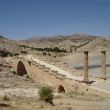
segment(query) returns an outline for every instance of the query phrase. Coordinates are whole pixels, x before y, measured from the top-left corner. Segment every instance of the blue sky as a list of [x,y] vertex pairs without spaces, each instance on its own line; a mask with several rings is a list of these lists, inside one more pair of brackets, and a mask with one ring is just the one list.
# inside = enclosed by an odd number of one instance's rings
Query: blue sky
[[61,35],[69,35],[79,33],[85,33],[95,35],[110,37],[110,1],[108,0],[0,0],[0,35],[2,35],[7,37],[11,39],[17,39],[15,40],[25,39],[30,37],[41,36]]

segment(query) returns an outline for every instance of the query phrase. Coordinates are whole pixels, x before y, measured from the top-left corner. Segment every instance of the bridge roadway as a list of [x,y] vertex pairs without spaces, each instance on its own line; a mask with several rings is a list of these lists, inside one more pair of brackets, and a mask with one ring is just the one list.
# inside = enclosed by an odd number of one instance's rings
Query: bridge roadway
[[59,68],[60,67],[55,67],[55,66],[42,61],[38,59],[33,57],[32,55],[28,55],[27,58],[30,60],[36,61],[36,63],[39,63],[41,65],[46,65],[44,66],[50,68],[50,70],[57,71],[58,71],[58,74],[66,75],[66,77],[74,80],[82,81],[82,77],[76,77],[74,76],[70,73],[64,70]]
[[[64,75],[68,78],[79,81],[82,81],[83,78],[80,76],[75,76],[68,72],[64,70],[59,68],[60,67],[55,67],[55,66],[42,61],[36,58],[32,55],[29,55],[25,57],[26,59],[34,61],[39,64],[42,65],[46,65],[44,66],[50,68],[50,70],[57,71],[58,71],[58,74],[60,74]],[[95,81],[90,87],[90,88],[94,88],[93,89],[107,93],[109,93],[110,95],[110,80],[109,79],[105,81],[103,80],[95,79]]]

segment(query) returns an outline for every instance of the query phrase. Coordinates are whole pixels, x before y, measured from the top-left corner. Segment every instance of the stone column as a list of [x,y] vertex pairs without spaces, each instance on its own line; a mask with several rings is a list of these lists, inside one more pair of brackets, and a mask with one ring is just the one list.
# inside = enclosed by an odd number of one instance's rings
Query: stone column
[[102,77],[105,81],[106,79],[106,51],[102,51],[101,54],[102,52],[102,62],[101,66],[102,70],[102,74],[103,76]]
[[88,77],[88,51],[84,51],[84,69],[83,82],[89,82]]

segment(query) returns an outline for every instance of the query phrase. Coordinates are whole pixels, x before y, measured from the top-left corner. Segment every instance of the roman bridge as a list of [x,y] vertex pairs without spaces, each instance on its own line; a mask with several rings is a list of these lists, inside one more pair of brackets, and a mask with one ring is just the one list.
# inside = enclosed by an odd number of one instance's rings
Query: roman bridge
[[32,59],[30,59],[26,57],[17,57],[16,59],[16,57],[12,59],[11,58],[12,66],[14,69],[15,72],[16,70],[17,75],[23,76],[26,75],[30,78],[38,85],[41,87],[45,86],[49,86],[53,87],[55,91],[60,92],[65,92],[75,90],[73,89],[77,86],[74,86],[75,82],[72,80],[66,77],[67,76],[63,74],[59,74],[58,71],[53,70],[55,69],[51,69],[45,65],[42,64],[37,62],[31,58]]
[[[23,76],[26,74],[37,84],[41,87],[44,86],[49,86],[53,87],[55,91],[60,92],[66,92],[75,90],[77,87],[77,81],[82,82],[82,81],[87,82],[91,81],[88,78],[88,51],[84,51],[84,69],[83,76],[78,77],[80,76],[74,77],[76,76],[72,75],[66,71],[63,70],[59,68],[41,61],[40,60],[33,57],[32,55],[24,56],[15,57],[11,59],[12,63],[12,66],[18,75]],[[102,57],[101,56],[102,63],[102,67],[101,65],[102,71],[102,79],[106,80],[106,53],[105,51],[101,51]],[[80,89],[84,89],[84,87],[81,82],[78,86]],[[87,86],[85,89],[88,88]],[[90,90],[90,87],[89,88]]]

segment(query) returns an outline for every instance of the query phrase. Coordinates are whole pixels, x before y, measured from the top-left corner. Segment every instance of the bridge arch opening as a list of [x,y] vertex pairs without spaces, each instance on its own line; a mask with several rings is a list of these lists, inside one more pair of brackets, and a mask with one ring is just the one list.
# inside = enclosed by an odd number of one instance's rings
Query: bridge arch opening
[[65,93],[65,90],[63,86],[61,84],[58,88],[58,93]]
[[22,61],[19,61],[17,67],[17,74],[21,76],[24,76],[22,75],[27,74],[26,68],[25,67]]

